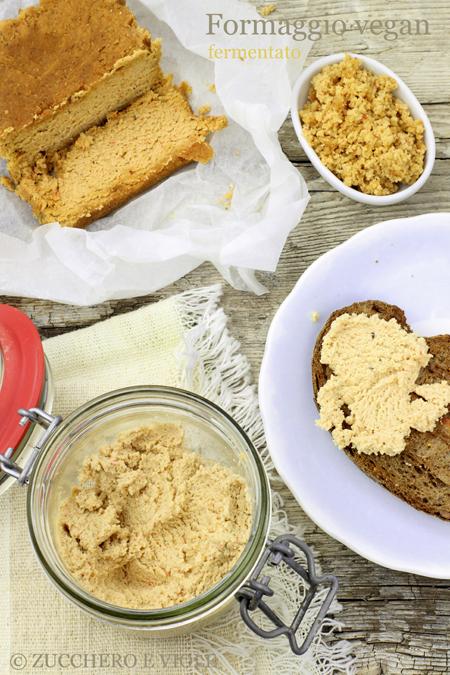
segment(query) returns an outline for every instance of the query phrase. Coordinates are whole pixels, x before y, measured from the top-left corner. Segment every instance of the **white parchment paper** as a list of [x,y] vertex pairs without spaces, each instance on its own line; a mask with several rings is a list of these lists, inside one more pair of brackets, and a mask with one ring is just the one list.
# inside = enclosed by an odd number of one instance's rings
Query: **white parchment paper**
[[[254,270],[274,272],[285,241],[302,216],[309,199],[305,181],[281,150],[277,134],[289,111],[293,81],[301,71],[308,48],[304,43],[301,59],[228,59],[211,61],[208,57],[210,46],[233,48],[299,48],[299,44],[287,35],[246,36],[208,35],[208,13],[217,12],[233,20],[261,18],[250,4],[233,0],[212,3],[206,0],[130,0],[129,4],[141,23],[149,28],[154,36],[163,38],[163,69],[174,74],[176,82],[187,80],[193,86],[192,106],[211,105],[213,114],[227,114],[230,123],[227,129],[214,135],[215,159],[208,165],[187,168],[85,230],[61,228],[57,223],[38,227],[28,205],[4,189],[0,189],[0,294],[41,298],[78,305],[92,305],[106,300],[139,296],[158,290],[184,275],[205,261],[211,261],[234,287],[260,293],[265,289],[256,280]],[[0,0],[0,19],[15,16],[19,8],[32,3],[21,0]],[[211,83],[216,85],[216,94],[211,91]],[[232,200],[227,200],[232,185]]]

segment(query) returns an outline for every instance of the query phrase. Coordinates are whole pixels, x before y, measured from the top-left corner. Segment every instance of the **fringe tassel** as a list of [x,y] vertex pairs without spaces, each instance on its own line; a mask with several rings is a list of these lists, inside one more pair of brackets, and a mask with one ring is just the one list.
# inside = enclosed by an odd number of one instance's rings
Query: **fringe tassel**
[[[186,331],[184,348],[180,355],[180,380],[185,388],[199,393],[224,408],[245,430],[260,453],[273,485],[280,483],[266,446],[262,421],[259,411],[256,387],[252,382],[250,364],[240,351],[240,343],[230,335],[227,326],[227,316],[219,306],[222,290],[220,284],[179,294],[176,300],[179,316]],[[264,641],[245,628],[241,621],[236,602],[236,609],[192,637],[193,663],[208,655],[213,656],[213,666],[207,669],[208,675],[243,675],[257,673],[276,673],[280,675],[331,675],[338,673],[353,675],[356,671],[350,643],[342,640],[336,641],[335,635],[343,626],[332,617],[342,609],[334,603],[320,633],[306,655],[298,657],[291,653],[285,638]],[[292,578],[288,570],[280,570],[271,581],[278,603],[273,606],[282,614],[289,614],[298,604],[305,590],[296,578]],[[302,538],[301,528],[290,525],[283,509],[283,500],[279,492],[273,491],[273,505],[271,537],[290,532]],[[326,593],[325,588],[305,618],[299,634],[306,634]],[[205,669],[193,667],[192,675],[200,675]]]

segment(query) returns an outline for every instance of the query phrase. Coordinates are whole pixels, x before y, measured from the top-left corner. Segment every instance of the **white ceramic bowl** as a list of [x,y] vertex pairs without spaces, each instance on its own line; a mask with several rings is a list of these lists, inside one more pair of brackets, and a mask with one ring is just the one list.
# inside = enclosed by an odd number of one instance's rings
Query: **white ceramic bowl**
[[426,183],[434,166],[436,150],[434,133],[429,119],[420,103],[410,89],[396,74],[381,63],[372,58],[357,54],[350,54],[362,61],[364,67],[375,73],[391,76],[397,81],[398,85],[395,95],[407,104],[414,118],[422,120],[425,128],[425,141],[427,149],[424,170],[419,179],[413,184],[409,186],[402,186],[395,194],[383,196],[369,195],[347,186],[326,167],[304,137],[299,112],[305,105],[310,88],[311,80],[324,66],[341,61],[345,57],[345,53],[338,53],[318,59],[302,72],[294,87],[291,113],[295,130],[301,145],[312,164],[326,181],[333,187],[349,198],[362,203],[378,206],[384,206],[399,203],[407,199],[417,192]]

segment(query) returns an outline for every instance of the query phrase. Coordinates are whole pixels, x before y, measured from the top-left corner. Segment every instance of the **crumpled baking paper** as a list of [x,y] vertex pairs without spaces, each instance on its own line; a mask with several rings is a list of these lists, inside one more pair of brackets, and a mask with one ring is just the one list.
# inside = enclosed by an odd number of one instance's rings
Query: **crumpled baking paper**
[[[282,151],[276,134],[289,113],[293,82],[302,69],[308,46],[303,44],[302,58],[295,60],[209,60],[209,46],[233,48],[300,48],[290,36],[246,36],[208,35],[208,13],[223,13],[223,20],[260,19],[256,9],[246,2],[228,0],[213,4],[206,0],[129,0],[129,5],[141,23],[149,28],[154,36],[163,38],[163,69],[174,73],[175,81],[187,80],[193,87],[192,103],[195,109],[211,104],[213,114],[226,114],[230,122],[229,128],[214,135],[215,160],[208,165],[190,167],[178,173],[109,216],[94,223],[85,230],[62,228],[57,224],[37,226],[27,205],[5,189],[0,189],[0,294],[39,298],[77,305],[91,305],[108,300],[139,296],[156,291],[183,276],[205,261],[213,263],[227,281],[237,288],[260,293],[265,290],[255,277],[255,270],[274,272],[289,233],[301,218],[309,199],[306,183]],[[0,0],[0,19],[15,16],[20,8],[32,3],[22,0]],[[215,82],[217,94],[210,91]]]

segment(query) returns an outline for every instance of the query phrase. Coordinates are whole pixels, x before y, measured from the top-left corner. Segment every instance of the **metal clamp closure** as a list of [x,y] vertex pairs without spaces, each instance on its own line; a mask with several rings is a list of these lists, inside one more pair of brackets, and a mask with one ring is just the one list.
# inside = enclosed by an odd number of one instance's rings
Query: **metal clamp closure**
[[38,408],[30,409],[19,409],[18,413],[21,417],[19,423],[22,427],[31,422],[39,425],[44,428],[44,432],[34,447],[23,469],[11,459],[14,453],[14,448],[8,448],[4,454],[0,454],[0,468],[5,473],[15,478],[21,486],[28,484],[31,473],[36,460],[40,452],[57,427],[61,423],[62,418],[58,416],[54,416]]
[[[250,629],[259,636],[268,639],[284,635],[288,638],[292,651],[297,655],[303,655],[309,648],[313,640],[316,636],[338,590],[338,581],[335,576],[327,575],[320,577],[316,576],[314,558],[312,552],[306,544],[292,535],[287,534],[278,537],[273,541],[269,543],[251,578],[238,592],[236,596],[240,603],[240,611],[243,620]],[[270,597],[274,595],[274,591],[269,587],[270,577],[266,576],[259,578],[266,564],[278,566],[283,562],[308,584],[308,589],[291,625],[286,625],[273,609],[265,602],[264,597]],[[313,600],[322,586],[330,586],[329,590],[306,637],[301,645],[298,644],[296,634]],[[264,614],[276,627],[272,630],[265,630],[256,624],[249,614],[257,609],[261,610]],[[306,557],[307,565],[306,569],[296,560],[294,551],[290,545],[296,546]]]

